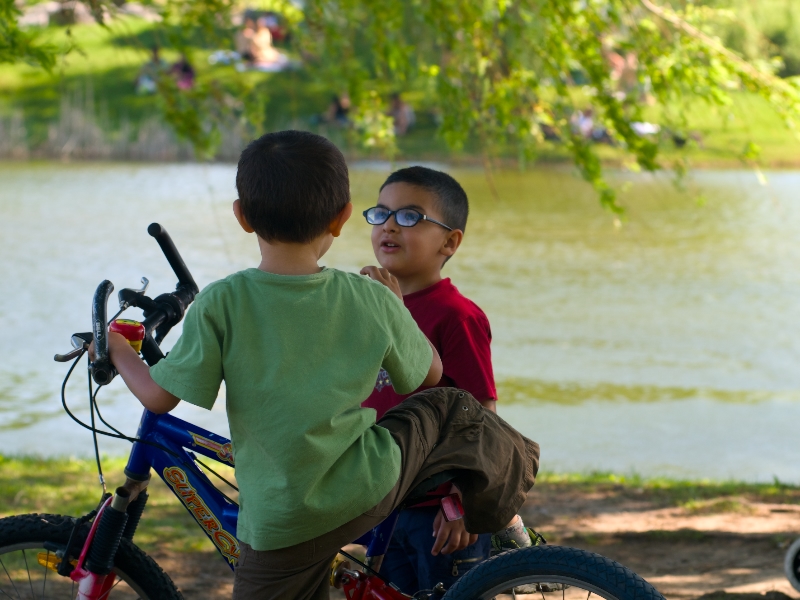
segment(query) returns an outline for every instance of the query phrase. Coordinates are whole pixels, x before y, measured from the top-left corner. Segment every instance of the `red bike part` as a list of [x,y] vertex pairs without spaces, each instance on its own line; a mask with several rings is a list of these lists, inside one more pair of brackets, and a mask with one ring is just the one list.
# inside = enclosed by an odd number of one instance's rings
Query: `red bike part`
[[145,334],[145,328],[140,322],[126,319],[116,319],[109,324],[109,331],[119,333],[128,340],[129,344],[138,352],[140,352]]
[[342,578],[342,588],[347,600],[407,600],[411,597],[393,588],[377,576],[367,576],[360,572],[348,571]]

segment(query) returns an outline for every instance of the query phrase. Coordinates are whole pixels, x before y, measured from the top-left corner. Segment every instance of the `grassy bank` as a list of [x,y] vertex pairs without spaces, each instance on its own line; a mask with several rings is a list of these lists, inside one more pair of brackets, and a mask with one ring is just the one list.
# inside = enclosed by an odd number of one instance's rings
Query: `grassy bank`
[[[779,482],[763,483],[692,481],[619,475],[608,473],[576,474],[558,474],[540,473],[534,491],[543,490],[550,496],[555,494],[592,496],[612,494],[617,497],[628,497],[665,507],[671,506],[684,508],[695,514],[704,514],[742,511],[743,501],[782,504],[800,504],[800,487]],[[44,512],[77,515],[87,512],[97,504],[101,491],[97,478],[95,462],[91,459],[45,459],[0,456],[0,517],[31,512]],[[137,543],[148,551],[154,549],[184,551],[211,550],[211,545],[182,506],[160,481],[154,481],[150,488],[150,500],[137,535]],[[114,458],[103,460],[105,477],[110,489],[123,482],[124,459]]]
[[[24,457],[8,457],[0,455],[0,517],[34,512],[76,515],[83,515],[96,506],[101,496],[102,490],[98,481],[96,464],[93,459],[43,459]],[[137,543],[148,552],[156,550],[185,551],[209,550],[214,549],[194,520],[161,481],[154,481],[149,490],[150,498],[136,537]],[[107,458],[102,461],[105,479],[110,490],[124,482],[125,458]],[[221,473],[226,467],[220,467]]]
[[[162,56],[168,63],[177,59],[177,53],[168,49],[168,40],[159,38],[151,23],[130,16],[113,20],[107,29],[91,24],[63,28],[51,27],[43,31],[45,37],[58,44],[74,42],[81,49],[68,55],[52,75],[24,64],[0,66],[0,157],[42,157],[183,160],[192,158],[191,149],[161,123],[159,98],[135,95],[134,81],[153,44],[163,46]],[[786,128],[764,99],[743,93],[734,95],[733,105],[723,110],[700,103],[689,108],[686,129],[695,139],[680,150],[667,135],[662,141],[665,165],[680,157],[694,166],[740,166],[738,156],[750,140],[763,148],[763,165],[773,167],[800,167],[800,140]],[[339,91],[314,78],[310,72],[302,69],[280,73],[248,73],[251,83],[263,82],[266,96],[266,128],[275,129],[290,127],[314,129],[313,118],[326,110],[332,94]],[[403,97],[416,108],[417,126],[399,141],[401,158],[477,162],[480,148],[474,139],[462,153],[451,153],[436,133],[436,116],[427,107],[426,90],[407,89]],[[214,48],[205,47],[189,35],[189,52],[200,83],[215,82],[223,86],[234,74],[233,66],[209,66],[207,59]],[[218,159],[235,159],[242,142],[235,131],[226,131]],[[556,143],[543,143],[539,157],[543,161],[568,161],[566,148]],[[323,127],[320,132],[329,136],[358,156],[360,152],[340,129]],[[600,155],[612,165],[624,162],[621,150],[600,145]],[[508,152],[508,163],[516,160],[515,152]],[[653,108],[650,118],[657,119],[657,109]]]
[[562,474],[544,472],[537,477],[537,488],[547,487],[550,492],[581,493],[586,495],[611,493],[621,497],[637,498],[662,507],[678,507],[686,509],[692,514],[708,514],[741,511],[744,501],[781,504],[800,504],[800,486],[789,484],[776,480],[771,483],[753,483],[733,481],[687,480],[664,478],[648,478],[637,475],[621,475],[612,473]]

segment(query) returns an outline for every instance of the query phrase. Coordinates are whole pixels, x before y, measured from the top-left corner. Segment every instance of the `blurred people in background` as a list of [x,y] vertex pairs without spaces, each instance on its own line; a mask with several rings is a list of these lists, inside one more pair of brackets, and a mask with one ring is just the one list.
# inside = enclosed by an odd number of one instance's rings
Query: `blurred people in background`
[[194,68],[193,68],[185,54],[181,54],[180,59],[170,68],[170,72],[176,79],[177,86],[179,89],[186,90],[190,89],[194,86],[195,74]]
[[142,95],[152,94],[156,92],[157,88],[157,81],[159,74],[165,70],[166,64],[160,58],[158,45],[151,48],[151,60],[143,65],[139,72],[135,81],[135,90],[137,94]]
[[327,110],[322,117],[322,121],[327,123],[334,124],[344,127],[349,126],[350,122],[349,115],[351,104],[349,96],[346,93],[341,95],[333,95]]
[[415,123],[415,114],[412,107],[402,100],[400,93],[394,93],[391,97],[388,114],[393,117],[395,133],[398,136],[404,136]]
[[249,53],[252,57],[252,61],[251,68],[262,71],[272,72],[277,71],[281,71],[289,65],[288,57],[273,47],[273,41],[272,34],[269,27],[269,17],[260,17],[256,23],[256,29],[254,34],[250,40]]
[[253,56],[251,52],[251,46],[252,40],[256,33],[256,24],[254,18],[246,17],[242,28],[236,35],[234,42],[236,51],[244,62],[253,63]]
[[587,109],[575,111],[570,118],[570,122],[572,131],[585,139],[598,143],[605,143],[613,146],[614,142],[605,126],[595,122],[594,113],[592,107]]

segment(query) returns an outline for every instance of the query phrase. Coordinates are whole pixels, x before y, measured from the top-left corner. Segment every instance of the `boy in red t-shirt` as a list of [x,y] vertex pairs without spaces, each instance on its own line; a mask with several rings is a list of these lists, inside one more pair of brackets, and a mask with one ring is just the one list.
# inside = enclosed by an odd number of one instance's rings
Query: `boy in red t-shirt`
[[[456,252],[462,241],[468,215],[468,200],[463,188],[450,175],[424,167],[416,166],[393,172],[381,188],[377,206],[364,212],[367,222],[373,225],[372,242],[376,257],[382,268],[367,267],[361,272],[381,281],[402,294],[404,303],[419,326],[437,350],[443,362],[443,375],[436,387],[456,387],[468,391],[488,410],[495,411],[496,395],[490,352],[491,332],[488,318],[477,305],[462,295],[449,279],[442,279],[441,268]],[[491,535],[474,535],[467,532],[462,519],[447,523],[440,512],[438,499],[401,512],[391,543],[380,572],[407,594],[433,588],[439,581],[449,588],[463,573],[488,557],[491,546]],[[373,394],[361,405],[377,410],[377,419],[409,396],[396,394],[386,371],[380,370]],[[524,527],[519,517],[514,531],[508,531],[512,538],[519,539]]]

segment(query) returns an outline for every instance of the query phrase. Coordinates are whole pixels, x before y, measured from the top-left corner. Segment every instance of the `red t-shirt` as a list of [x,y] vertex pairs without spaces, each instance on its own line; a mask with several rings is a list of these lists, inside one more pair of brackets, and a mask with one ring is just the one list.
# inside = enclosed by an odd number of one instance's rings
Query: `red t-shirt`
[[[491,332],[489,322],[483,311],[474,303],[462,295],[448,277],[423,290],[404,296],[404,303],[421,330],[437,349],[443,364],[443,375],[436,387],[455,387],[466,390],[478,400],[496,400],[497,396],[494,380],[491,359]],[[395,392],[386,371],[380,370],[373,393],[361,405],[376,409],[379,420],[388,409],[397,405],[411,394],[400,395]]]

